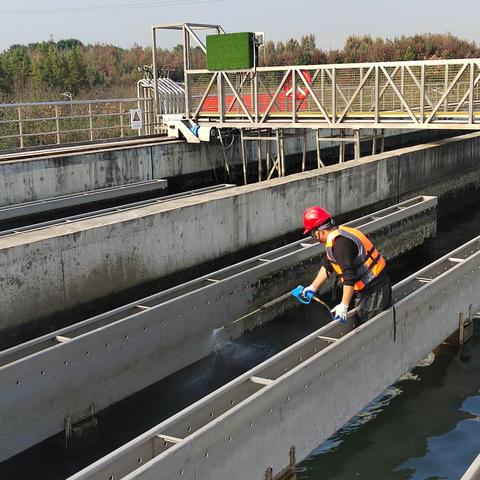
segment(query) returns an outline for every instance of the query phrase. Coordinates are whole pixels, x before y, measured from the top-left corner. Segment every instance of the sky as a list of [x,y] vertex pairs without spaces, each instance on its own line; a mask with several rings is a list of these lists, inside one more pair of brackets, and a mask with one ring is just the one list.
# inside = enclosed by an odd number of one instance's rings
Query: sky
[[[209,23],[222,25],[227,32],[251,31],[263,31],[267,40],[286,40],[291,37],[298,38],[305,34],[313,33],[316,37],[318,47],[325,49],[341,48],[349,34],[365,34],[387,38],[418,33],[451,33],[460,37],[480,43],[480,31],[477,26],[480,15],[480,0],[403,0],[395,2],[388,0],[345,0],[341,1],[307,0],[174,0],[23,0],[15,1],[0,0],[0,52],[6,49],[12,44],[23,44],[52,39],[76,38],[85,43],[101,43],[129,47],[136,43],[145,46],[150,45],[150,25],[175,22]],[[166,48],[181,42],[180,34],[161,33],[158,37],[158,46]]]

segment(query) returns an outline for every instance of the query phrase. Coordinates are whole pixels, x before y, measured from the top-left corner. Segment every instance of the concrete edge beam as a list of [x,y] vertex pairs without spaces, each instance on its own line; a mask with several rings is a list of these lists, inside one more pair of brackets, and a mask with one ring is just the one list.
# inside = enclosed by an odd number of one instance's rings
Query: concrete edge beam
[[[8,204],[49,197],[55,194],[66,194],[121,183],[127,183],[135,179],[144,180],[152,177],[163,178],[206,172],[213,166],[218,169],[224,168],[224,158],[221,145],[203,143],[199,146],[192,146],[181,140],[155,139],[144,138],[136,141],[137,146],[126,146],[122,143],[117,147],[110,147],[94,151],[78,151],[83,148],[90,149],[92,145],[82,146],[63,147],[55,152],[47,152],[41,157],[34,158],[39,153],[31,152],[21,152],[1,157],[0,176],[3,180],[4,190],[0,190],[0,204]],[[394,131],[389,130],[385,131],[385,141],[392,146],[400,146],[407,142],[423,142],[428,138],[437,135],[437,131],[413,131],[399,129]],[[287,138],[285,142],[287,156],[302,153],[301,140]],[[241,164],[239,144],[235,143],[228,153],[230,166]],[[313,152],[316,148],[314,131],[307,133],[307,150]],[[248,144],[247,151],[252,159],[256,156]],[[332,147],[339,144],[333,141],[327,143]],[[98,168],[97,164],[103,164],[104,168]],[[440,137],[445,132],[439,131]],[[22,185],[29,186],[25,190]]]
[[[296,184],[301,185],[305,179],[318,179],[319,186],[328,184],[328,180],[322,180],[323,175],[336,174],[345,171],[354,176],[354,171],[360,166],[377,163],[383,160],[399,159],[405,155],[432,150],[437,150],[446,145],[456,145],[465,141],[480,139],[480,132],[441,140],[412,147],[404,148],[380,154],[365,157],[361,159],[324,167],[320,169],[294,174],[281,178],[277,178],[262,182],[234,188],[224,192],[218,192],[207,194],[203,199],[184,199],[154,208],[150,207],[139,208],[132,215],[112,214],[108,219],[104,219],[100,222],[85,220],[85,223],[78,223],[73,228],[65,227],[42,231],[41,235],[25,235],[13,240],[0,240],[0,249],[8,248],[32,242],[80,232],[86,230],[128,221],[167,211],[190,207],[212,201],[245,196],[250,193],[267,191],[273,188],[281,188],[289,184]],[[281,231],[292,231],[298,228],[298,220],[290,220]],[[333,215],[339,215],[347,212],[335,205],[330,210]],[[392,195],[397,196],[401,193],[396,191]]]
[[74,194],[66,195],[12,205],[4,206],[0,207],[0,221],[23,216],[29,216],[54,210],[69,208],[96,202],[125,197],[150,192],[157,190],[163,190],[167,188],[168,184],[167,180],[161,179],[152,179],[154,180],[143,181],[112,187],[103,188]]
[[[95,210],[62,218],[58,218],[44,222],[17,227],[9,230],[4,230],[0,231],[0,237],[4,237],[8,235],[16,235],[24,232],[28,232],[68,223],[81,221],[87,219],[100,217],[123,211],[128,211],[150,205],[156,205],[168,202],[182,198],[192,198],[196,196],[211,192],[223,190],[235,187],[233,184],[220,184],[212,186],[188,191],[170,195],[165,195],[140,201],[118,205],[104,209]],[[53,210],[56,208],[51,209],[46,206],[44,211]],[[12,216],[16,216],[14,210]],[[37,203],[43,203],[42,201]]]
[[479,454],[470,466],[462,477],[461,480],[479,480],[480,478],[480,454]]

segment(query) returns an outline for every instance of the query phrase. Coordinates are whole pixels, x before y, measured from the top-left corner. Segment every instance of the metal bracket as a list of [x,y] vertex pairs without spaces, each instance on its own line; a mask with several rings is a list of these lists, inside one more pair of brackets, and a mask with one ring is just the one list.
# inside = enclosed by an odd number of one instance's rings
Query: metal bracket
[[338,339],[338,338],[329,337],[325,336],[318,336],[315,338],[322,340],[323,340],[329,343],[333,343],[339,340]]
[[65,429],[65,448],[69,448],[69,443],[72,438],[73,434],[74,427],[84,421],[92,419],[95,417],[95,405],[92,403],[89,407],[87,412],[77,417],[69,416],[65,417],[64,423]]
[[265,473],[264,480],[295,480],[296,478],[295,472],[296,460],[295,446],[292,446],[289,451],[289,465],[277,474],[278,475],[273,476],[273,471],[272,467],[268,467]]
[[183,439],[171,436],[161,434],[157,434],[156,437],[159,439],[164,441],[168,443],[176,444],[180,443]]
[[274,381],[274,380],[264,378],[253,376],[249,379],[254,383],[267,386],[275,382]]

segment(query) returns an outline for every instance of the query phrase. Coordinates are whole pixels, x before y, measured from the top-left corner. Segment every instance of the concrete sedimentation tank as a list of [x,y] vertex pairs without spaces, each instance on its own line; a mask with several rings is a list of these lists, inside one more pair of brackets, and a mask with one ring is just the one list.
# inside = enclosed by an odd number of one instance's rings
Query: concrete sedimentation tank
[[[424,247],[437,233],[437,212],[444,213],[480,198],[480,132],[447,137],[438,128],[478,128],[474,95],[457,97],[454,112],[446,97],[419,103],[418,112],[395,86],[389,65],[369,66],[353,97],[337,112],[335,86],[332,90],[332,112],[319,110],[322,120],[339,129],[328,138],[340,145],[340,163],[327,166],[320,155],[320,133],[277,132],[278,149],[275,161],[259,142],[270,140],[260,123],[267,122],[270,129],[303,129],[309,112],[281,92],[288,78],[294,93],[300,81],[315,102],[315,73],[307,83],[302,69],[285,70],[277,91],[291,118],[275,107],[237,95],[227,72],[216,73],[219,89],[213,101],[210,92],[214,79],[200,100],[191,96],[191,84],[202,72],[186,71],[186,118],[162,118],[172,134],[200,142],[199,131],[211,128],[240,128],[241,143],[219,144],[147,139],[75,151],[58,147],[52,152],[9,154],[0,164],[0,223],[21,215],[34,219],[21,227],[0,228],[0,298],[3,304],[0,319],[0,472],[35,446],[56,436],[70,449],[87,439],[103,451],[90,434],[101,429],[101,418],[113,405],[214,355],[219,345],[238,339],[281,316],[300,310],[287,292],[317,272],[324,251],[317,242],[300,234],[300,217],[306,206],[317,204],[327,208],[340,223],[362,229],[389,260]],[[480,237],[472,238],[399,281],[394,288],[394,305],[355,330],[352,311],[344,325],[327,316],[320,326],[198,400],[89,466],[80,463],[72,479],[104,479],[279,480],[294,476],[296,464],[447,338],[461,346],[470,338],[479,303]],[[402,147],[361,158],[365,146],[355,123],[353,160],[346,161],[345,125],[367,119],[377,130],[383,121],[391,131],[382,135],[383,145]],[[378,95],[391,87],[399,99],[388,112],[379,110],[379,97],[371,112],[348,111],[374,74]],[[117,205],[35,221],[34,216],[115,199]],[[459,68],[449,90],[466,74],[475,76],[478,65],[472,61],[451,61],[448,68]],[[224,98],[238,106],[235,115],[221,109],[226,84],[232,92]],[[409,129],[416,125],[425,131],[393,131],[395,119]],[[400,65],[413,80],[415,65]],[[129,203],[118,197],[146,195]],[[389,84],[380,89],[380,76]]]

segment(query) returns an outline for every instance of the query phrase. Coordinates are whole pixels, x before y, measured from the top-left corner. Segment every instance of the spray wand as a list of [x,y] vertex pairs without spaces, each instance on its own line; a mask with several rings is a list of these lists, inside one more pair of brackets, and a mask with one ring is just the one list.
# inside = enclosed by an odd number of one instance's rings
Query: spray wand
[[326,303],[311,292],[307,292],[304,296],[303,293],[304,287],[300,285],[288,293],[287,293],[265,304],[253,311],[221,327],[215,330],[215,332],[230,328],[236,324],[244,320],[249,317],[254,315],[275,305],[289,298],[294,297],[302,304],[310,304],[312,300],[323,305],[327,309],[330,316],[331,316],[331,312],[330,308]]

